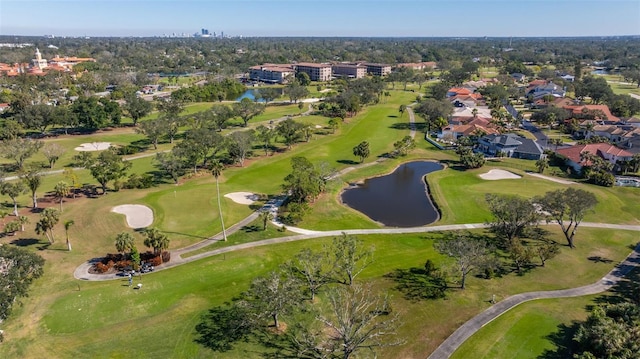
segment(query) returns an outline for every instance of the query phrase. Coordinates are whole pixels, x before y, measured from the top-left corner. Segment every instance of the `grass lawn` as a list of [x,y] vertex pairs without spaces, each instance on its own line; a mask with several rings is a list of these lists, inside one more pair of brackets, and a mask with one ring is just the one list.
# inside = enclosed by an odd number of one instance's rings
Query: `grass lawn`
[[[0,238],[0,243],[15,243],[32,249],[46,258],[45,275],[34,284],[31,294],[2,327],[7,340],[0,348],[0,357],[130,357],[189,357],[258,358],[262,349],[254,343],[245,343],[229,353],[214,353],[194,343],[194,328],[201,314],[212,306],[221,304],[247,288],[252,278],[266,273],[305,247],[320,248],[329,238],[273,245],[207,258],[187,265],[143,276],[141,291],[129,289],[125,281],[81,282],[73,279],[73,270],[84,261],[114,251],[114,237],[120,231],[134,233],[138,249],[144,250],[141,235],[126,227],[123,216],[110,212],[113,206],[127,203],[149,205],[155,214],[154,225],[169,235],[173,249],[197,242],[220,231],[214,178],[205,172],[181,180],[178,186],[167,182],[146,190],[123,190],[92,198],[80,198],[67,201],[61,220],[73,219],[76,224],[69,232],[74,251],[66,252],[61,226],[56,227],[57,242],[49,246],[32,231],[38,215],[32,214],[28,230],[13,237]],[[557,258],[523,276],[512,274],[489,280],[471,278],[465,291],[451,290],[445,300],[415,301],[406,298],[385,275],[397,269],[421,268],[429,257],[439,264],[451,262],[433,251],[431,240],[441,235],[381,235],[361,236],[365,243],[376,247],[375,264],[362,273],[361,279],[372,282],[378,290],[392,290],[394,308],[402,311],[405,323],[399,334],[408,340],[407,345],[382,352],[381,357],[423,358],[462,323],[489,305],[487,301],[494,294],[500,299],[519,292],[573,287],[594,282],[610,270],[613,264],[588,261],[589,257],[607,258],[615,263],[625,257],[631,244],[637,242],[637,233],[580,228],[574,251],[563,247]],[[295,144],[291,150],[282,148],[274,155],[250,158],[243,167],[229,166],[220,178],[220,194],[242,191],[274,195],[280,193],[283,179],[290,171],[290,158],[303,155],[314,163],[325,162],[338,170],[355,165],[352,147],[364,140],[370,142],[371,155],[364,163],[371,163],[392,149],[392,143],[408,134],[408,130],[399,125],[408,122],[407,117],[399,118],[398,106],[414,101],[415,93],[391,90],[392,96],[347,120],[335,134],[317,135],[311,141]],[[521,180],[484,181],[477,176],[493,168],[504,168],[519,174],[531,167],[531,161],[505,160],[472,171],[460,171],[451,167],[427,176],[434,199],[444,214],[439,224],[452,223],[484,222],[489,217],[484,198],[485,193],[506,193],[532,196],[563,187],[559,184],[525,175]],[[374,228],[378,225],[359,213],[339,204],[339,193],[346,183],[390,172],[403,161],[418,159],[452,160],[458,158],[448,151],[435,151],[431,145],[417,137],[417,147],[408,157],[387,160],[349,173],[329,184],[327,192],[318,199],[300,227],[312,229]],[[640,224],[640,192],[633,188],[607,188],[579,185],[595,194],[600,201],[595,212],[586,216],[585,221]],[[229,226],[246,217],[253,209],[224,198],[221,203],[225,222]],[[247,242],[283,235],[271,227],[266,231],[238,232],[226,244]],[[136,173],[154,171],[152,156],[132,161]],[[41,192],[52,189],[61,176],[53,175],[44,178]],[[78,171],[83,182],[96,184],[86,171]],[[550,235],[561,242],[559,229],[549,225]],[[114,134],[115,138],[137,141],[131,134]],[[302,121],[321,124],[327,119],[308,117]],[[21,206],[29,203],[26,195],[20,199]],[[67,147],[83,139],[74,139]]]
[[[34,286],[32,295],[6,324],[7,341],[0,349],[0,355],[28,357],[43,355],[48,351],[49,357],[83,356],[88,353],[108,357],[156,355],[182,357],[260,358],[254,343],[239,344],[236,350],[224,354],[212,352],[194,343],[194,328],[201,314],[212,306],[221,304],[246,288],[253,277],[264,274],[303,248],[317,248],[331,240],[326,238],[262,247],[209,258],[169,270],[146,275],[135,281],[143,283],[141,291],[133,290],[126,285],[126,279],[106,282],[79,282],[70,280],[68,272],[51,271],[51,266],[60,267],[60,261],[66,262],[66,256],[74,253],[53,250],[42,252],[48,258],[46,275]],[[600,279],[613,264],[588,261],[587,257],[598,255],[616,262],[622,259],[629,251],[628,245],[637,241],[636,233],[619,231],[614,238],[607,230],[585,230],[580,232],[580,241],[575,251],[563,247],[561,253],[543,268],[537,268],[523,276],[512,274],[489,280],[471,277],[466,291],[452,289],[444,300],[411,300],[395,289],[395,283],[383,276],[397,269],[421,268],[428,257],[440,265],[451,261],[434,252],[431,241],[439,234],[417,235],[378,235],[360,236],[366,246],[375,246],[375,264],[363,272],[359,280],[370,281],[379,290],[390,290],[394,308],[401,311],[404,324],[399,331],[403,338],[417,338],[400,347],[382,351],[381,357],[419,358],[428,353],[462,323],[489,305],[488,300],[494,293],[498,299],[523,291],[556,289],[582,285]],[[26,314],[39,320],[20,321]],[[572,282],[567,284],[567,273],[571,273]]]
[[593,300],[597,296],[587,296],[585,297],[538,300],[522,304],[506,313],[484,327],[462,345],[451,357],[452,359],[475,358],[519,358],[523,359],[538,358],[548,352],[554,352],[558,349],[558,345],[567,345],[567,342],[557,343],[554,339],[561,327],[570,327],[574,321],[583,321],[586,317],[586,307],[594,304]]

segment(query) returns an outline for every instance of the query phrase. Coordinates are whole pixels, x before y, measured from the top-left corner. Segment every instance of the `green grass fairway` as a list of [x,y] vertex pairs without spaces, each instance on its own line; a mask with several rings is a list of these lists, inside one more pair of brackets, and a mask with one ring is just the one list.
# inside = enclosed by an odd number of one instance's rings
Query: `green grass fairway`
[[[76,224],[68,231],[74,251],[66,251],[62,224],[55,227],[56,242],[50,245],[33,231],[39,215],[31,210],[28,195],[20,196],[21,214],[29,214],[31,222],[25,232],[0,238],[0,243],[21,245],[43,256],[46,261],[44,275],[32,286],[30,294],[1,327],[5,332],[5,341],[0,347],[0,358],[67,358],[71,357],[126,358],[130,357],[223,358],[263,359],[264,347],[252,342],[242,343],[228,353],[215,353],[195,343],[195,327],[201,315],[213,306],[222,304],[247,288],[253,278],[272,270],[304,248],[319,248],[332,240],[327,238],[284,243],[228,253],[135,278],[144,285],[139,291],[128,288],[126,279],[106,282],[77,281],[73,277],[74,268],[87,260],[115,251],[114,240],[118,232],[133,233],[137,249],[145,251],[142,234],[126,226],[124,216],[110,211],[115,205],[142,204],[151,207],[155,217],[153,225],[166,233],[171,241],[170,250],[198,242],[221,231],[215,181],[209,172],[203,170],[180,179],[177,185],[167,181],[149,189],[110,191],[106,194],[66,200],[60,223],[72,218]],[[361,141],[369,141],[371,155],[364,162],[370,166],[353,170],[328,184],[327,191],[318,198],[299,227],[322,230],[381,227],[365,216],[339,203],[339,193],[349,183],[388,173],[402,162],[414,160],[440,160],[450,165],[446,169],[432,173],[427,178],[434,200],[442,212],[441,224],[484,222],[490,218],[485,199],[485,193],[518,194],[529,197],[565,187],[560,184],[526,175],[524,171],[533,169],[533,162],[508,159],[489,163],[481,169],[464,171],[456,169],[457,156],[449,151],[437,151],[418,134],[416,149],[406,157],[377,161],[392,149],[394,142],[409,134],[407,127],[408,116],[399,117],[398,105],[413,103],[416,93],[391,89],[391,96],[351,117],[333,134],[322,128],[307,142],[296,143],[288,150],[278,141],[276,154],[266,156],[259,146],[243,167],[234,165],[226,167],[219,179],[220,195],[240,191],[273,195],[282,193],[283,178],[291,172],[290,159],[296,156],[305,156],[314,164],[326,163],[337,170],[355,166],[357,161],[351,149]],[[404,323],[398,334],[408,342],[400,347],[381,350],[380,358],[424,358],[460,325],[489,306],[488,300],[495,294],[498,301],[513,294],[535,290],[563,289],[592,283],[599,279],[630,252],[629,246],[638,242],[638,232],[579,228],[574,251],[567,248],[557,225],[548,225],[548,236],[563,245],[557,257],[521,276],[508,272],[501,277],[488,280],[473,276],[468,279],[466,290],[457,289],[454,281],[444,300],[417,300],[405,297],[387,273],[423,267],[426,260],[431,258],[438,266],[453,263],[433,250],[433,240],[441,237],[443,233],[359,236],[367,246],[375,246],[375,263],[366,269],[357,280],[371,283],[378,292],[390,291],[393,309],[399,312]],[[640,191],[634,188],[605,188],[579,183],[580,188],[593,192],[601,203],[584,220],[593,222],[640,224]],[[139,141],[142,137],[128,129],[85,136],[64,136],[54,139],[70,149],[83,142],[104,141],[124,144]],[[218,247],[287,235],[270,226],[267,231],[244,230],[229,236],[229,241],[211,246]],[[222,208],[225,224],[229,227],[249,215],[255,208],[222,198]],[[538,319],[542,324],[538,337],[543,337],[572,314],[531,310],[532,314],[545,313],[545,317],[524,319],[524,324]],[[477,176],[493,168],[502,168],[524,176],[518,180],[484,181]],[[152,156],[133,160],[132,171],[139,174],[156,170]],[[62,175],[45,176],[39,194],[51,191]],[[304,116],[300,121],[324,127],[328,119],[317,116]],[[81,181],[87,184],[97,184],[86,170],[78,170]],[[543,349],[548,347],[540,338],[531,340],[531,345]],[[70,161],[71,153],[66,153],[56,169]],[[524,332],[522,327],[513,326],[513,338]],[[594,261],[588,258],[604,258],[611,262]],[[162,144],[161,150],[170,149],[172,145]],[[43,206],[57,205],[45,200]],[[281,116],[274,110],[269,116]]]
[[[589,296],[585,297],[539,300],[522,304],[499,317],[484,327],[462,345],[450,358],[455,359],[472,358],[481,359],[506,358],[531,359],[538,358],[547,351],[553,352],[558,349],[552,338],[553,334],[557,333],[561,325],[570,326],[576,321],[583,321],[586,317],[586,306],[594,304],[593,299],[597,296]],[[560,343],[565,345],[570,343]]]

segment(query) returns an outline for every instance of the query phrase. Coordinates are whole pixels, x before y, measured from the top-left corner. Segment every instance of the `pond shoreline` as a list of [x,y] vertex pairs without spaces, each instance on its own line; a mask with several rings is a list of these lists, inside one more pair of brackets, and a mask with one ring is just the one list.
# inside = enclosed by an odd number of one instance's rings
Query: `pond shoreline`
[[[401,163],[388,172],[382,174],[364,178],[354,182],[348,182],[348,186],[343,188],[339,193],[338,202],[343,205],[364,215],[377,224],[390,228],[401,228],[415,226],[426,226],[438,222],[442,217],[442,211],[433,198],[426,176],[431,173],[445,169],[446,165],[434,160],[414,160]],[[375,196],[387,198],[378,198],[392,208],[390,212],[375,207],[371,201],[376,201]],[[414,182],[419,175],[420,187],[426,197],[413,197],[418,195],[417,188],[418,184]],[[365,188],[364,184],[373,182],[372,186],[381,186],[389,188],[375,189],[369,187]],[[351,192],[351,199],[347,198],[349,191],[357,191],[359,189],[370,192],[368,196],[364,193]],[[403,166],[407,166],[406,171],[410,171],[403,175],[397,171]],[[421,214],[427,217],[427,223],[419,223]],[[395,192],[402,197],[397,199],[392,193],[389,199],[389,191]],[[394,183],[384,183],[383,177],[391,177],[386,180]],[[425,165],[432,166],[431,168],[418,168]],[[437,165],[440,168],[432,169],[433,165]],[[426,201],[427,207],[424,207],[425,203],[419,203]],[[397,187],[387,187],[392,185]]]

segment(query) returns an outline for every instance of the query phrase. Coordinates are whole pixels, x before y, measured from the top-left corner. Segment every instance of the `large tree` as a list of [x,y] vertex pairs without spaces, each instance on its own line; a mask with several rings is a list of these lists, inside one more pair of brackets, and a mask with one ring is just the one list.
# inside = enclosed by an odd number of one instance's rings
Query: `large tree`
[[304,157],[293,157],[291,160],[292,172],[284,178],[283,189],[289,193],[289,201],[296,203],[301,203],[315,200],[316,197],[324,190],[325,180],[321,176],[319,172],[311,162]]
[[460,275],[460,284],[462,289],[465,289],[467,275],[475,271],[480,270],[486,266],[491,260],[488,248],[484,241],[471,238],[468,233],[455,233],[449,238],[435,242],[434,248],[440,253],[448,256],[454,258],[456,269]]
[[535,200],[537,204],[539,204],[542,211],[547,213],[550,220],[557,222],[560,226],[564,234],[570,248],[575,248],[574,239],[576,232],[585,215],[591,211],[598,203],[596,196],[591,192],[584,190],[570,187],[563,190],[550,191]]
[[89,168],[91,175],[100,183],[102,190],[102,194],[106,194],[108,181],[117,181],[125,177],[132,164],[130,161],[124,161],[113,149],[109,149],[100,153],[95,159],[91,161]]
[[286,146],[290,149],[294,143],[300,140],[302,136],[302,132],[303,124],[295,121],[289,118],[279,123],[276,128],[277,133],[284,138],[284,142]]
[[296,80],[288,85],[284,89],[284,94],[289,97],[291,102],[296,103],[301,99],[305,98],[309,93],[308,89],[304,86],[300,85]]
[[0,260],[6,265],[0,278],[0,309],[0,321],[6,320],[11,313],[14,305],[20,305],[19,298],[28,296],[28,291],[30,284],[44,273],[44,259],[38,255],[29,250],[10,245],[2,245],[0,248]]
[[2,195],[6,195],[10,197],[13,203],[14,210],[13,212],[15,216],[18,216],[18,203],[17,201],[19,196],[23,194],[26,190],[23,182],[4,182],[0,184],[0,192]]
[[147,101],[142,98],[135,95],[135,92],[126,97],[126,102],[124,106],[124,109],[129,116],[133,121],[134,126],[136,126],[139,120],[151,112],[153,108],[151,102]]
[[140,127],[136,128],[136,132],[145,135],[148,139],[153,145],[154,149],[157,150],[159,141],[167,132],[167,123],[161,119],[155,119],[140,123]]
[[184,163],[182,159],[177,155],[173,152],[161,152],[156,154],[155,160],[159,168],[171,177],[175,184],[177,184],[180,176],[184,173]]
[[226,137],[226,143],[227,151],[233,162],[238,163],[242,167],[246,158],[251,154],[252,147],[253,141],[255,135],[254,130],[249,130],[245,131],[239,131],[231,133],[230,135]]
[[266,155],[268,155],[269,150],[271,147],[271,143],[275,137],[276,134],[273,128],[261,125],[256,128],[256,138],[262,145]]
[[414,112],[420,116],[425,120],[427,134],[431,133],[432,127],[440,128],[445,125],[448,118],[453,112],[453,105],[447,100],[438,100],[431,98],[425,98],[414,107]]
[[268,103],[274,100],[282,95],[282,90],[278,88],[270,87],[265,87],[267,88],[262,88],[258,90],[258,92],[257,97],[265,101],[265,108],[268,104]]
[[265,107],[259,104],[252,101],[248,98],[244,98],[239,102],[237,102],[232,105],[233,107],[234,114],[242,119],[244,127],[247,127],[249,121],[254,117],[258,115],[263,112]]
[[34,140],[27,138],[16,138],[14,139],[2,141],[0,148],[3,157],[7,159],[15,161],[18,170],[23,170],[25,161],[38,152],[43,147],[43,142],[38,140]]
[[533,202],[525,198],[515,195],[487,194],[485,197],[493,218],[487,222],[489,224],[491,231],[499,237],[506,239],[510,245],[515,239],[525,234],[526,230],[538,223],[540,216]]
[[353,148],[353,152],[354,156],[356,156],[360,158],[360,162],[363,163],[365,158],[369,157],[370,153],[369,144],[367,141],[363,141]]

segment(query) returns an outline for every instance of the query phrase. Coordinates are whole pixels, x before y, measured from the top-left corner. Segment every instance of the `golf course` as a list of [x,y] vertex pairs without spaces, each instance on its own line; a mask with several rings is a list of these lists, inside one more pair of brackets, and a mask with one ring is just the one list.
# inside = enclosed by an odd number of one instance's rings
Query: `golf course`
[[[227,165],[217,179],[205,168],[183,175],[176,184],[168,177],[145,189],[109,189],[108,193],[64,198],[60,223],[73,219],[74,224],[66,233],[61,224],[53,229],[57,240],[52,244],[33,230],[38,217],[31,207],[30,192],[18,197],[20,215],[30,218],[26,231],[0,237],[0,243],[17,245],[34,251],[45,259],[44,275],[37,279],[3,326],[5,341],[0,346],[1,358],[130,358],[262,358],[270,349],[257,339],[237,342],[230,350],[217,352],[198,343],[196,327],[210,308],[227,304],[249,287],[253,279],[277,269],[304,249],[320,250],[331,243],[335,236],[319,237],[234,250],[133,277],[140,289],[131,289],[125,277],[107,281],[91,281],[74,279],[75,268],[92,259],[116,252],[114,243],[117,233],[130,232],[138,249],[146,252],[141,231],[127,225],[125,215],[113,212],[114,207],[125,205],[144,205],[152,210],[152,225],[170,238],[169,252],[206,241],[207,245],[182,258],[227,247],[296,235],[269,222],[264,231],[259,218],[230,234],[227,241],[218,240],[222,231],[220,212],[227,229],[251,215],[273,197],[283,194],[284,179],[291,171],[291,158],[304,157],[317,166],[324,164],[335,172],[297,227],[312,231],[335,231],[385,228],[365,215],[341,203],[340,195],[345,188],[369,178],[389,174],[403,163],[416,160],[439,161],[445,167],[426,176],[429,193],[441,219],[429,225],[482,224],[492,219],[485,194],[518,195],[529,198],[568,187],[563,184],[528,174],[536,170],[534,161],[507,158],[489,161],[481,168],[465,170],[458,163],[458,157],[453,150],[438,150],[419,132],[415,135],[416,147],[405,156],[391,156],[395,143],[410,134],[409,113],[397,111],[401,105],[410,105],[417,99],[413,91],[389,90],[389,96],[348,118],[333,132],[328,127],[329,118],[301,111],[296,105],[269,106],[264,113],[251,119],[249,129],[290,116],[316,129],[308,141],[296,142],[290,149],[278,139],[274,151],[267,156],[259,145],[242,165]],[[378,349],[379,358],[425,358],[462,324],[492,305],[492,298],[499,301],[518,293],[579,287],[598,281],[629,254],[638,242],[638,232],[583,226],[576,232],[576,249],[569,248],[557,223],[541,224],[547,238],[560,244],[559,252],[543,266],[536,264],[523,273],[505,272],[490,278],[475,275],[467,277],[466,290],[451,282],[444,298],[427,299],[415,294],[421,284],[409,274],[423,269],[427,260],[444,269],[455,261],[434,249],[434,241],[447,238],[447,231],[356,235],[366,247],[373,248],[373,264],[365,268],[356,280],[370,285],[376,293],[388,293],[393,313],[399,313],[401,323],[396,336],[404,341],[400,345]],[[576,320],[583,320],[597,296],[564,299],[546,299],[521,305],[486,326],[461,347],[454,358],[536,357],[565,345],[554,332]],[[130,126],[79,135],[60,135],[42,140],[46,143],[55,143],[66,149],[49,174],[43,176],[38,196],[41,207],[61,206],[50,193],[58,182],[65,179],[62,169],[73,166],[81,184],[98,186],[90,172],[74,163],[75,148],[85,143],[105,142],[115,146],[136,145],[140,152],[124,156],[131,164],[130,174],[158,174],[156,153],[170,150],[175,144],[161,142],[157,149]],[[602,187],[579,182],[573,186],[594,194],[599,204],[583,218],[585,222],[640,226],[640,190],[628,187]],[[225,195],[238,192],[258,194],[260,199],[250,205],[238,203]],[[492,170],[506,170],[515,176],[509,179],[486,180],[480,176]],[[352,149],[363,141],[368,141],[370,154],[360,164]],[[209,102],[186,107],[184,115],[212,107]],[[487,229],[471,228],[472,236],[494,237]],[[292,325],[296,318],[282,315],[282,321]],[[28,161],[42,162],[46,159],[40,153]],[[321,304],[328,299],[320,292],[317,299]],[[68,252],[65,233],[74,247]],[[7,211],[14,205],[4,196]],[[222,134],[238,130],[231,125]],[[5,223],[14,219],[10,215],[3,218]],[[141,123],[158,115],[150,114]],[[425,121],[416,115],[415,122]]]

